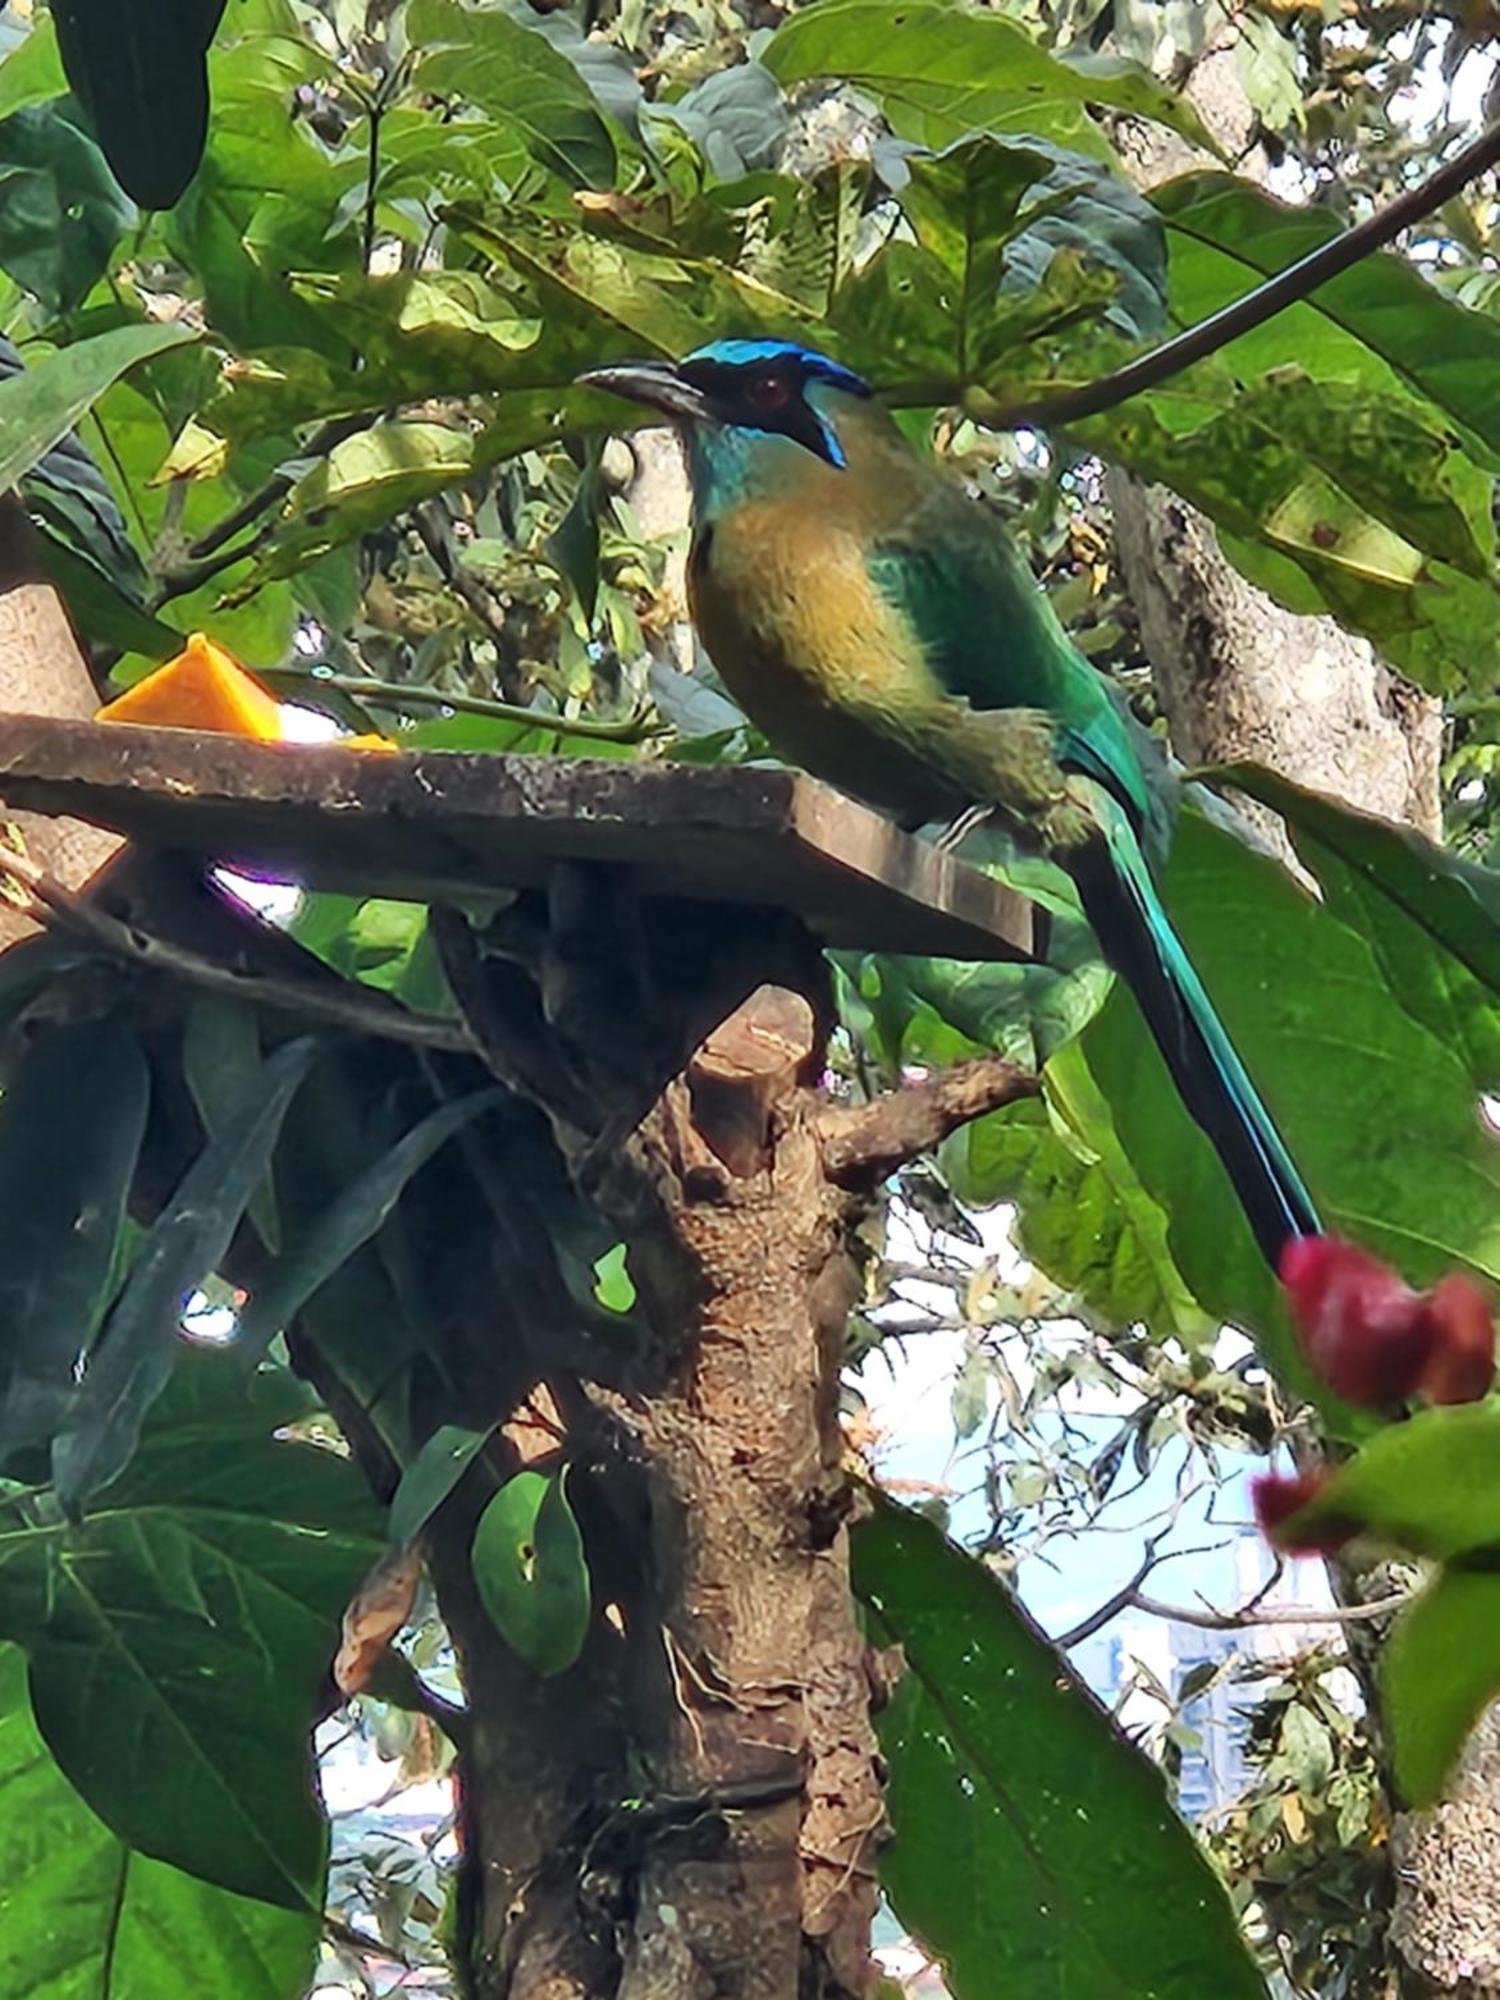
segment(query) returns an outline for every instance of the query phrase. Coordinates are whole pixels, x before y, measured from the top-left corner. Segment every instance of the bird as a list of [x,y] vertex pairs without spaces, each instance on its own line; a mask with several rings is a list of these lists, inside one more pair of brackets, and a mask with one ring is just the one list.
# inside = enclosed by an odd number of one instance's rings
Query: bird
[[1262,1253],[1275,1271],[1289,1241],[1323,1233],[1312,1197],[1165,909],[1157,883],[1176,813],[1165,771],[1150,776],[1139,729],[1113,684],[1076,649],[1016,545],[941,463],[914,450],[862,375],[810,347],[777,338],[719,338],[672,362],[655,358],[593,367],[577,379],[658,413],[677,428],[685,444],[694,515],[687,573],[689,606],[701,642],[729,691],[781,757],[913,825],[957,821],[990,812],[1024,844],[1049,855],[1070,875],[1104,958],[1132,992],[1184,1105],[1215,1147]]

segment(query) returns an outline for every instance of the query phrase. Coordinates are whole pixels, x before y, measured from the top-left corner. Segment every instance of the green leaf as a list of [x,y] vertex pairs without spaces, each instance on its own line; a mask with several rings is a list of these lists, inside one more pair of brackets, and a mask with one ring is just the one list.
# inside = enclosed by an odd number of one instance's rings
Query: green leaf
[[1472,1727],[1500,1689],[1500,1573],[1448,1568],[1418,1601],[1401,1615],[1380,1656],[1383,1709],[1391,1735],[1396,1782],[1406,1803],[1417,1809],[1435,1804]]
[[143,1240],[52,1447],[53,1480],[65,1508],[76,1509],[123,1470],[135,1448],[144,1414],[165,1387],[181,1344],[177,1334],[184,1302],[221,1260],[253,1194],[264,1180],[286,1110],[320,1049],[315,1037],[286,1043],[267,1059],[226,1111],[223,1129],[194,1161]]
[[99,1820],[57,1767],[36,1727],[27,1693],[25,1655],[15,1646],[0,1647],[0,1866],[6,1885],[0,1940],[0,1988],[9,2000],[140,2000],[163,1991],[211,1993],[235,2000],[289,2000],[311,1979],[320,1927],[314,1912],[279,1909],[214,1887],[131,1848]]
[[[388,993],[413,1009],[438,1013],[451,1013],[452,1004],[430,937],[427,906],[383,898],[362,899],[325,892],[307,894],[289,926],[291,935],[340,973]],[[445,747],[493,747],[483,744]],[[422,747],[435,747],[423,736]]]
[[[1445,413],[1493,470],[1500,465],[1500,323],[1445,296],[1404,254],[1384,250],[1368,256],[1223,351],[1223,361],[1247,384],[1291,360],[1317,379],[1366,382],[1430,402]],[[1337,215],[1318,205],[1285,205],[1250,182],[1217,173],[1200,173],[1172,181],[1153,194],[1171,239],[1174,314],[1184,323],[1194,323],[1345,231]]]
[[1198,1304],[1173,1259],[1167,1240],[1167,1218],[1133,1174],[1085,1063],[1065,1051],[1049,1065],[1046,1102],[1023,1102],[971,1123],[943,1147],[944,1173],[958,1198],[973,1207],[1015,1202],[1017,1247],[1056,1282],[1077,1291],[1110,1330],[1144,1322],[1159,1337],[1171,1333],[1193,1345],[1213,1336],[1217,1324]]
[[882,1856],[882,1882],[898,1915],[938,1957],[957,2000],[983,2000],[1003,1992],[1109,1996],[1117,2000],[1264,2000],[1265,1988],[1244,1946],[1229,1900],[1190,1832],[1172,1811],[1161,1772],[1127,1743],[1007,1590],[922,1518],[884,1503],[853,1535],[854,1581],[876,1640],[902,1645],[907,1670],[880,1725],[895,1840]]
[[598,1302],[611,1312],[629,1313],[637,1302],[637,1291],[629,1270],[627,1245],[622,1242],[614,1245],[594,1262],[594,1292]]
[[1367,1439],[1356,1456],[1341,1466],[1295,1518],[1298,1530],[1349,1525],[1365,1530],[1396,1546],[1436,1558],[1454,1559],[1500,1549],[1500,1404],[1477,1404],[1420,1411],[1407,1422],[1388,1426]]
[[348,352],[286,281],[288,271],[354,271],[361,263],[357,191],[364,183],[367,163],[346,148],[333,158],[295,111],[299,88],[324,83],[330,60],[306,37],[255,30],[236,37],[240,9],[235,8],[209,62],[216,117],[199,170],[171,215],[166,242],[199,280],[214,331],[260,361],[263,350],[280,342],[346,366]]
[[1446,418],[1366,379],[1354,387],[1310,372],[1299,361],[1243,385],[1218,358],[1165,389],[1076,427],[1077,436],[1141,477],[1169,485],[1214,518],[1228,555],[1252,580],[1294,611],[1326,610],[1349,628],[1366,635],[1422,685],[1441,690],[1472,682],[1488,687],[1500,659],[1495,635],[1500,606],[1493,584],[1487,479],[1460,451]]
[[29,365],[23,373],[0,382],[0,491],[15,484],[66,435],[112,383],[140,362],[199,337],[184,326],[153,324],[120,327],[74,343]]
[[1137,64],[1095,57],[1071,62],[1051,55],[1023,27],[997,13],[976,11],[935,0],[823,0],[786,21],[761,51],[761,60],[784,85],[839,78],[877,97],[898,136],[935,148],[975,131],[1030,133],[1110,159],[1110,145],[1086,114],[1090,104],[1164,123],[1209,152],[1217,151],[1192,108]]
[[1500,1084],[1500,875],[1389,821],[1355,811],[1321,794],[1300,788],[1259,767],[1233,766],[1215,774],[1277,811],[1287,821],[1300,860],[1318,880],[1328,908],[1373,945],[1389,988],[1406,1011],[1453,1046],[1462,1049],[1480,1089]]
[[273,1436],[309,1412],[308,1395],[285,1371],[263,1371],[249,1381],[220,1353],[190,1350],[152,1416],[137,1456],[102,1508],[80,1526],[14,1527],[0,1535],[0,1632],[27,1648],[36,1721],[61,1769],[108,1827],[133,1848],[225,1889],[294,1911],[322,1913],[327,1830],[314,1799],[307,1727],[336,1645],[342,1608],[381,1545],[378,1528],[358,1474],[339,1454]]
[[288,498],[285,519],[238,594],[245,595],[267,578],[295,576],[307,563],[383,524],[420,502],[470,476],[476,468],[476,441],[468,432],[438,423],[393,421],[372,426],[343,440],[298,481]]
[[652,117],[671,120],[693,139],[713,176],[727,183],[756,169],[770,166],[788,127],[789,116],[784,97],[774,77],[760,62],[748,61],[716,71],[672,101],[658,100],[652,107]]
[[933,157],[909,160],[910,179],[897,196],[922,248],[942,264],[954,288],[947,315],[962,378],[989,380],[1009,350],[1082,316],[1108,321],[1134,340],[1154,337],[1164,325],[1167,278],[1166,242],[1156,211],[1126,182],[1089,159],[1034,139],[1010,140],[988,135],[961,140]]
[[[182,1047],[182,1074],[205,1132],[211,1140],[228,1132],[261,1068],[262,1054],[257,1012],[251,1004],[232,995],[203,991],[194,993],[187,1008]],[[248,1210],[266,1249],[273,1254],[280,1249],[280,1228],[273,1185],[269,1177],[251,1199]]]
[[[85,636],[98,645],[141,656],[152,663],[166,660],[181,650],[183,633],[143,610],[96,558],[57,533],[47,517],[51,511],[43,507],[42,533],[39,538],[41,558],[47,576],[62,595],[72,619]],[[35,496],[28,491],[28,504],[36,508]]]
[[11,113],[59,96],[67,90],[67,80],[62,67],[52,15],[44,13],[25,27],[11,17],[0,23],[0,51],[7,51],[0,62],[0,116],[8,117]]
[[247,1362],[257,1362],[275,1336],[287,1326],[308,1299],[386,1222],[409,1181],[455,1133],[504,1099],[505,1092],[487,1087],[434,1109],[344,1189],[334,1201],[300,1231],[284,1255],[265,1274],[241,1316],[236,1346]]
[[121,186],[146,208],[171,208],[188,184],[201,156],[208,123],[209,97],[205,55],[224,9],[225,0],[113,0],[105,7],[96,0],[54,0],[52,12],[64,65]]
[[564,1490],[562,1476],[522,1470],[507,1481],[486,1508],[475,1534],[471,1561],[480,1596],[495,1627],[522,1659],[544,1677],[561,1673],[576,1660],[587,1636],[591,1599],[589,1574],[578,1527]]
[[412,46],[424,51],[417,78],[425,91],[461,97],[522,135],[537,162],[569,183],[582,187],[611,185],[615,177],[615,145],[595,99],[575,67],[545,36],[499,7],[471,8],[456,0],[410,0],[406,27]]
[[18,110],[0,121],[0,265],[50,313],[67,312],[78,305],[103,273],[118,240],[134,218],[134,206],[122,196],[97,147],[69,114],[73,107],[65,100]]
[[71,1396],[77,1366],[104,1309],[130,1189],[145,1129],[150,1090],[148,1065],[137,1038],[122,1014],[98,1020],[63,1022],[42,1032],[8,1068],[0,1110],[0,1277],[0,1448],[47,1439]]
[[443,1425],[427,1440],[414,1460],[405,1468],[390,1507],[389,1534],[391,1542],[398,1547],[409,1547],[492,1436],[494,1426],[479,1431],[455,1425]]

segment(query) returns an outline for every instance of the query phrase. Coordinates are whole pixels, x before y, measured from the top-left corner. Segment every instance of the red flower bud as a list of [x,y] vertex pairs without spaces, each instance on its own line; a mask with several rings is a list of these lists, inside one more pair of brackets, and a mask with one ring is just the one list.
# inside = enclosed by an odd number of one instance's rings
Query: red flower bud
[[1336,1395],[1356,1404],[1383,1407],[1404,1401],[1420,1387],[1439,1329],[1426,1311],[1426,1300],[1407,1286],[1395,1271],[1371,1254],[1339,1238],[1325,1235],[1291,1239],[1282,1252],[1280,1273],[1309,1364]]
[[1353,1531],[1349,1525],[1329,1522],[1302,1535],[1289,1538],[1283,1532],[1286,1523],[1317,1497],[1332,1476],[1327,1469],[1319,1469],[1290,1477],[1274,1474],[1261,1476],[1252,1481],[1252,1499],[1258,1523],[1266,1537],[1291,1554],[1329,1553],[1342,1545]]
[[1450,1273],[1429,1292],[1416,1293],[1381,1259],[1335,1236],[1293,1238],[1284,1248],[1279,1269],[1309,1364],[1334,1392],[1352,1403],[1386,1409],[1420,1393],[1439,1403],[1474,1401],[1487,1394],[1495,1372],[1495,1336],[1491,1303],[1482,1288],[1462,1273]]
[[1495,1333],[1491,1302],[1480,1286],[1463,1273],[1449,1273],[1425,1296],[1424,1311],[1433,1331],[1431,1355],[1421,1381],[1421,1391],[1434,1402],[1446,1404],[1479,1401],[1489,1392],[1495,1372]]

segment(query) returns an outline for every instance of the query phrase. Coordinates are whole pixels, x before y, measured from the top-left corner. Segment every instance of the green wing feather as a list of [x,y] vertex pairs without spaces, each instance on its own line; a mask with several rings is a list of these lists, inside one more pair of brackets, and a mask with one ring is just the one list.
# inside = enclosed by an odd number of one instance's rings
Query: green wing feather
[[898,532],[875,543],[868,559],[870,574],[880,592],[904,614],[915,632],[929,667],[946,690],[979,710],[1026,708],[1044,711],[1056,719],[1058,762],[1083,768],[1117,795],[1139,825],[1157,829],[1163,813],[1149,786],[1131,723],[1107,681],[1072,645],[1047,598],[1003,528],[947,478],[935,478]]

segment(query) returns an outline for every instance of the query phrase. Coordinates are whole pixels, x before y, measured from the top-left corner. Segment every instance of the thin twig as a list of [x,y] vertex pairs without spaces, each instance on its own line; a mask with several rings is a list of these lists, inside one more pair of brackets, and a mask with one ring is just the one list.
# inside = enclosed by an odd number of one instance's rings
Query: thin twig
[[442,709],[512,722],[555,734],[617,742],[637,742],[665,732],[666,726],[652,719],[642,707],[619,719],[570,718],[512,703],[440,690],[426,686],[404,684],[322,670],[285,667],[266,671],[265,677],[272,682],[304,682],[311,688],[352,695],[373,704],[399,710]]
[[71,892],[28,857],[0,844],[0,873],[23,886],[40,920],[64,927],[86,937],[110,954],[144,969],[339,1027],[431,1049],[472,1054],[473,1042],[461,1024],[407,1011],[370,989],[323,989],[302,981],[228,967],[140,929]]
[[[159,604],[196,588],[212,576],[255,550],[260,538],[244,545],[211,569],[204,566],[240,534],[256,526],[261,516],[287,496],[301,475],[296,471],[281,471],[274,474],[189,545],[186,564],[161,576],[154,602]],[[368,412],[325,421],[301,449],[299,460],[317,459],[327,455],[343,440],[375,423],[376,413]]]
[[1102,413],[1155,386],[1255,328],[1394,239],[1401,231],[1436,209],[1484,170],[1500,161],[1500,124],[1499,120],[1426,179],[1215,314],[1112,373],[1084,385],[1000,406],[984,418],[994,428],[1063,426]]
[[1288,1607],[1270,1610],[1249,1605],[1228,1612],[1210,1607],[1173,1606],[1138,1593],[1132,1598],[1132,1606],[1150,1615],[1210,1630],[1232,1630],[1255,1626],[1308,1625],[1344,1626],[1388,1617],[1411,1602],[1421,1593],[1419,1589],[1394,1593],[1373,1602],[1346,1607]]
[[1059,1650],[1067,1651],[1092,1636],[1121,1612],[1139,1603],[1138,1588],[1159,1562],[1174,1558],[1159,1556],[1160,1545],[1174,1529],[1183,1509],[1202,1487],[1196,1486],[1174,1498],[1164,1510],[1166,1517],[1163,1526],[1145,1539],[1142,1558],[1130,1579],[1085,1618],[1053,1641]]
[[479,577],[455,560],[438,525],[433,519],[429,508],[419,505],[410,511],[412,524],[427,553],[447,586],[459,597],[489,634],[501,643],[508,639],[504,610]]

